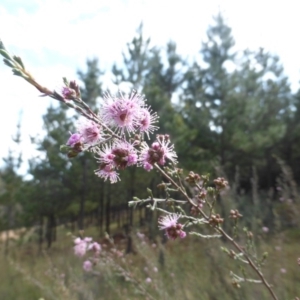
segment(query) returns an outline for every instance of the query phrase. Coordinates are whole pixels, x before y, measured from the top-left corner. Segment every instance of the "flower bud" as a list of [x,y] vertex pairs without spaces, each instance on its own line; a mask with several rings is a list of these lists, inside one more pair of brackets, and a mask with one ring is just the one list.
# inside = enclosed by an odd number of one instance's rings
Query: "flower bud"
[[61,145],[60,148],[60,152],[66,154],[70,151],[70,147],[66,145]]
[[78,153],[77,151],[71,150],[67,153],[68,158],[72,158],[77,157]]

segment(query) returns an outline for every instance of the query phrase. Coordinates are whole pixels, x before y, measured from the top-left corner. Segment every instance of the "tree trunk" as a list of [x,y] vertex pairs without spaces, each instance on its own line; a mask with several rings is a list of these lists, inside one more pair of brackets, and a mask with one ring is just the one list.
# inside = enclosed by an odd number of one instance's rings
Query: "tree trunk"
[[82,171],[83,169],[82,178],[82,186],[81,190],[80,207],[78,224],[79,230],[84,230],[84,226],[85,210],[85,203],[86,193],[87,175],[86,177],[87,171],[87,162],[85,158],[83,156],[82,161]]
[[109,235],[110,231],[110,220],[111,208],[110,203],[111,199],[110,195],[111,189],[111,185],[108,185],[107,197],[106,202],[106,231]]
[[8,205],[7,216],[8,220],[8,224],[6,232],[5,247],[4,254],[7,255],[8,255],[9,249],[9,232],[12,227],[11,224],[12,224],[11,220],[12,206],[10,205]]
[[46,229],[45,238],[46,236],[47,245],[48,250],[52,245],[52,244],[56,239],[56,221],[55,216],[52,212],[52,214],[48,215]]
[[99,197],[98,214],[98,220],[99,236],[102,236],[103,234],[103,230],[104,212],[104,194],[105,186],[104,182],[101,182],[100,187]]
[[44,219],[43,221],[43,216],[40,216],[39,221],[39,228],[38,233],[39,231],[38,246],[38,250],[40,254],[42,251],[42,247],[44,239],[43,235],[44,233],[43,227]]

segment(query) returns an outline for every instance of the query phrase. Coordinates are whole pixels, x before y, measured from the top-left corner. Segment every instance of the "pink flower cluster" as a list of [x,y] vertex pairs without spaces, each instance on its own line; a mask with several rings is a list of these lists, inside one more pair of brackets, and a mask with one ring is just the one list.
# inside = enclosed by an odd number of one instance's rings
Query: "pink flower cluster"
[[99,255],[101,250],[101,245],[96,242],[93,242],[91,237],[86,237],[82,239],[78,237],[74,241],[75,246],[74,247],[74,254],[79,257],[83,257],[87,252],[91,250],[95,255]]
[[98,170],[94,171],[98,176],[106,179],[109,178],[112,183],[118,181],[119,177],[116,171],[118,169],[125,169],[125,168],[136,164],[138,160],[138,156],[137,151],[132,144],[125,141],[118,141],[110,145],[106,144],[101,148],[96,149],[97,156],[96,157],[100,165]]
[[89,147],[95,145],[103,139],[101,133],[101,126],[92,121],[85,119],[84,119],[79,122],[78,121],[77,132],[72,134],[71,134],[66,144],[69,148],[70,147],[72,151],[69,152],[70,157],[74,157],[71,153],[78,153],[83,151],[84,149]]
[[158,222],[159,224],[159,229],[161,230],[165,230],[165,232],[168,238],[174,240],[178,237],[183,238],[187,237],[186,236],[186,232],[183,231],[183,225],[179,223],[178,222],[178,221],[181,216],[175,213],[171,213],[173,214],[169,214],[160,218]]
[[114,97],[108,94],[107,93],[103,100],[104,102],[100,113],[100,117],[106,125],[110,127],[115,129],[122,134],[126,133],[133,133],[138,131],[142,133],[146,133],[148,135],[158,128],[153,125],[157,120],[158,118],[156,114],[151,114],[151,110],[149,108],[146,104],[144,97],[138,94],[134,91],[129,95],[125,95],[121,93],[119,97]]
[[67,142],[68,156],[73,158],[80,152],[84,150],[89,150],[95,153],[95,157],[99,165],[94,173],[105,180],[109,179],[112,184],[120,180],[118,171],[134,165],[143,167],[145,170],[150,171],[156,163],[160,165],[165,165],[167,158],[175,164],[177,157],[173,147],[170,143],[168,135],[161,135],[157,136],[157,140],[149,147],[143,139],[145,134],[149,139],[149,135],[159,128],[153,124],[157,123],[158,117],[146,104],[144,97],[134,92],[128,95],[120,94],[117,98],[106,93],[103,102],[98,118],[93,121],[89,119],[85,119],[78,124],[76,133],[72,134]]
[[82,139],[83,143],[90,146],[91,145],[93,145],[97,143],[102,140],[101,130],[101,126],[93,121],[85,119],[78,122],[78,124],[77,129]]
[[157,141],[156,141],[149,147],[147,143],[143,143],[141,148],[141,152],[139,162],[140,164],[145,170],[150,171],[153,167],[155,163],[162,165],[166,164],[166,159],[168,159],[172,162],[174,163],[178,162],[176,160],[177,156],[174,150],[174,146],[170,145],[169,136],[167,135],[158,135],[157,137]]
[[67,142],[67,146],[73,147],[78,144],[84,144],[88,146],[94,145],[102,139],[101,132],[101,126],[90,120],[84,119],[79,122],[78,121],[77,129],[77,133],[71,134],[71,135]]
[[[94,257],[100,256],[99,255],[101,251],[101,246],[99,243],[95,242],[92,241],[92,238],[88,237],[86,237],[82,239],[78,237],[74,241],[75,246],[74,247],[74,254],[79,257],[82,257],[86,255],[89,251],[93,253]],[[83,262],[83,269],[86,271],[91,271],[92,269],[93,264],[90,259]]]

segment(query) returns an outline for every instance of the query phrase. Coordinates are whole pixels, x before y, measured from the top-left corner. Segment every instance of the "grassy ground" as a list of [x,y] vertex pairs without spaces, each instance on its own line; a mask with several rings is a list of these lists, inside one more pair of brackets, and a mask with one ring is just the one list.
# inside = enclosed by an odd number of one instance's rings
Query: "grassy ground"
[[[2,255],[0,259],[0,300],[80,299],[84,300],[95,299],[179,299],[198,299],[202,300],[219,299],[227,300],[236,299],[271,299],[267,291],[259,284],[241,283],[241,288],[235,288],[232,284],[231,271],[239,275],[257,279],[247,267],[228,257],[226,253],[219,250],[221,246],[231,248],[219,240],[205,240],[194,237],[190,237],[183,240],[169,241],[163,246],[160,242],[161,238],[150,241],[146,238],[142,239],[138,238],[133,233],[134,252],[127,255],[119,256],[125,248],[125,244],[104,247],[96,274],[82,272],[82,259],[73,256],[72,240],[65,229],[59,229],[58,234],[58,240],[50,250],[40,254],[35,241],[24,244],[20,242],[11,248],[8,256]],[[279,299],[295,299],[296,296],[300,297],[300,268],[297,264],[297,259],[300,255],[299,244],[299,231],[295,229],[272,236],[264,233],[258,234],[256,239],[257,253],[268,252],[268,257],[263,267],[263,271],[269,282],[273,284]],[[87,235],[97,236],[95,231],[92,227]]]

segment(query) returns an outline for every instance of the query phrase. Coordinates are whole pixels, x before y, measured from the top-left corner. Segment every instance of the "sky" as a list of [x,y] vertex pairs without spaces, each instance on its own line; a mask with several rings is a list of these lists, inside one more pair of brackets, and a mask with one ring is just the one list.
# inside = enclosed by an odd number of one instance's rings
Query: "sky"
[[[100,68],[108,71],[104,86],[114,88],[110,81],[110,69],[114,62],[121,63],[126,44],[132,40],[139,25],[143,21],[145,37],[151,37],[151,45],[165,46],[170,39],[177,43],[178,52],[184,56],[193,59],[198,53],[208,27],[212,22],[212,17],[221,11],[231,29],[236,42],[236,50],[264,48],[272,53],[279,55],[293,90],[298,90],[300,75],[300,48],[299,35],[300,21],[299,14],[300,2],[293,0],[278,1],[262,0],[212,0],[208,1],[196,0],[83,0],[0,0],[0,38],[10,52],[21,57],[30,73],[41,83],[51,89],[60,87],[61,78],[76,79],[77,70],[84,70],[87,58],[99,57]],[[39,92],[20,78],[12,75],[10,69],[0,62],[0,100],[2,104],[0,111],[0,132],[1,136],[0,159],[7,156],[9,148],[17,153],[21,150],[25,161],[40,154],[30,142],[30,136],[42,136],[42,117],[52,100],[39,97]],[[20,114],[21,116],[22,149],[17,149],[12,140]],[[20,172],[26,174],[27,164],[25,163]]]

